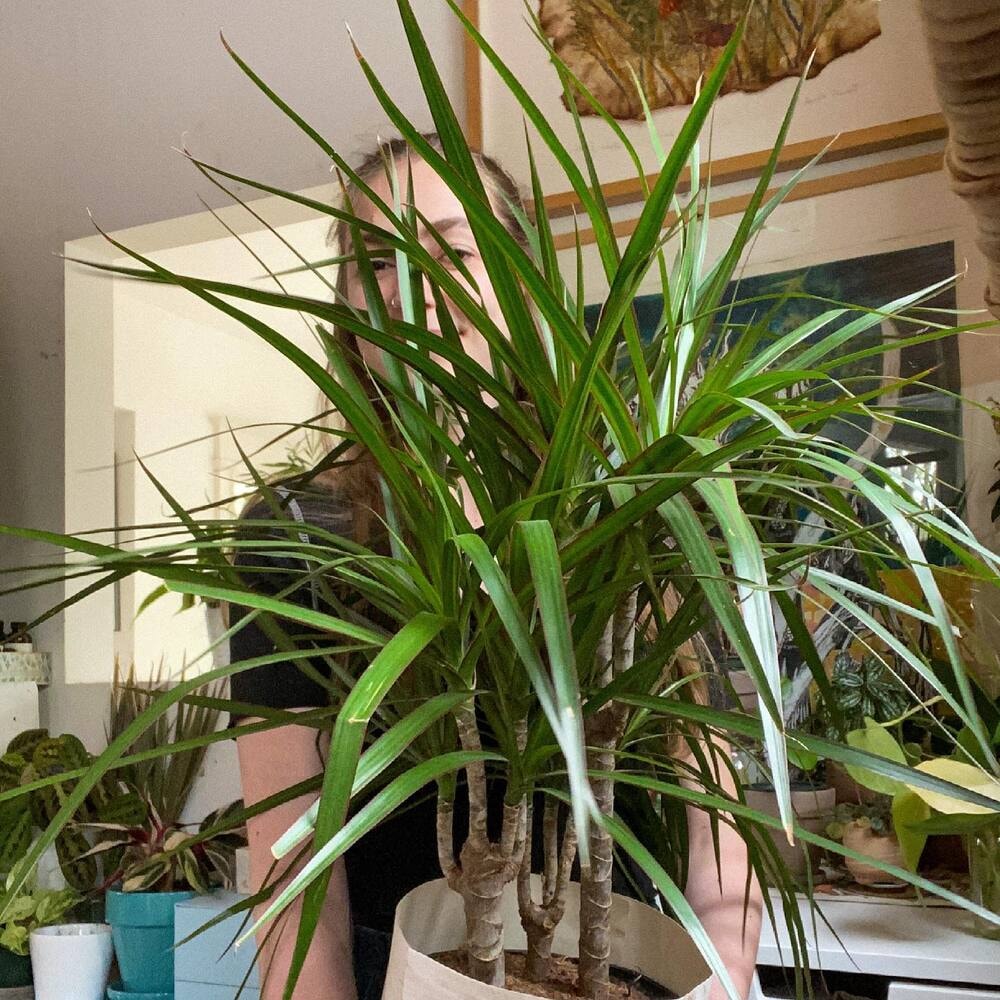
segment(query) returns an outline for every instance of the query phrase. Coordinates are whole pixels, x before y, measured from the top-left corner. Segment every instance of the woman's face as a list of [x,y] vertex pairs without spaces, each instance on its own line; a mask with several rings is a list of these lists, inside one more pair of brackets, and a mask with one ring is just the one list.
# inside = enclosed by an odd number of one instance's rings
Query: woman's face
[[[478,294],[449,259],[433,236],[426,232],[418,220],[421,244],[468,289],[473,298],[481,302],[494,322],[506,333],[503,319],[461,203],[446,185],[424,161],[415,159],[412,163],[412,189],[415,206],[457,257],[461,259],[478,286]],[[385,304],[394,319],[403,320],[395,255],[371,258]],[[448,302],[450,315],[459,333],[465,353],[489,372],[491,366],[488,342],[460,311]],[[348,263],[347,297],[351,304],[362,309],[366,307],[364,291],[354,263]],[[368,202],[354,205],[358,215],[391,232],[396,231],[392,221]],[[427,330],[441,335],[441,327],[430,283],[424,278]],[[372,369],[384,374],[385,370],[380,349],[358,337],[359,348],[364,362]],[[388,206],[394,203],[389,179],[382,172],[368,182],[370,187]],[[406,163],[396,163],[401,184],[405,184]],[[366,241],[369,251],[383,249],[376,241]],[[450,363],[444,362],[441,367],[451,370]]]

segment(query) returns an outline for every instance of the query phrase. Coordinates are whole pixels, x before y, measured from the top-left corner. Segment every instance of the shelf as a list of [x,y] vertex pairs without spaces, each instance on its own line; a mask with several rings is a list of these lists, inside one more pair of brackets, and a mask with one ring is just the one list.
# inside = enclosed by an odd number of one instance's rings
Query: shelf
[[[799,911],[808,934],[810,967],[834,971],[857,972],[899,979],[919,979],[956,984],[1000,986],[1000,943],[971,933],[969,913],[948,905],[926,905],[881,899],[840,897],[817,900],[823,918],[811,916],[807,899],[799,898]],[[787,966],[791,959],[790,939],[781,908],[771,889],[778,926],[777,938],[767,918],[763,924],[758,961],[760,965]]]

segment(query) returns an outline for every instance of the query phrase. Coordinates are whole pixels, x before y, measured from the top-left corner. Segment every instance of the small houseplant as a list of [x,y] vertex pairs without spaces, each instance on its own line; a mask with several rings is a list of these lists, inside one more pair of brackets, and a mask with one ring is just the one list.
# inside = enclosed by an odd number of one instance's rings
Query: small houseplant
[[[25,789],[25,793],[0,802],[0,873],[7,873],[28,850],[36,833],[50,824],[74,786],[74,779],[59,776],[84,771],[94,759],[78,738],[68,733],[53,738],[46,729],[31,729],[14,736],[0,760],[0,793]],[[95,862],[85,856],[90,844],[79,828],[70,824],[63,827],[55,841],[55,847],[63,877],[70,886],[83,894],[93,889],[98,881],[98,868]],[[115,822],[134,814],[135,801],[130,792],[110,775],[90,790],[75,810],[73,818],[81,822]],[[38,785],[50,778],[51,784]]]
[[[831,839],[839,841],[846,847],[859,854],[883,861],[898,868],[904,864],[901,848],[893,828],[891,801],[887,796],[880,796],[872,801],[861,803],[843,803],[837,806],[832,819],[825,829]],[[898,878],[886,875],[882,869],[871,863],[847,855],[845,859],[846,867],[855,881],[862,885],[902,885]]]
[[[362,57],[361,65],[390,120],[463,204],[508,322],[509,341],[461,280],[461,260],[428,254],[406,199],[405,169],[397,177],[398,205],[379,205],[392,229],[313,201],[308,207],[346,224],[368,295],[366,310],[171,272],[137,254],[132,276],[179,285],[237,319],[307,373],[351,424],[346,440],[374,456],[395,544],[390,557],[324,531],[276,520],[282,549],[302,559],[302,585],[321,579],[352,587],[395,626],[390,636],[359,619],[252,592],[221,557],[241,526],[207,523],[174,505],[184,540],[139,542],[138,555],[71,537],[46,536],[85,556],[93,573],[139,567],[178,592],[238,603],[277,626],[313,628],[311,655],[333,657],[347,643],[357,672],[336,674],[339,711],[330,729],[332,750],[319,801],[275,848],[283,855],[311,839],[305,867],[272,901],[269,918],[303,896],[299,936],[286,991],[290,997],[317,922],[334,860],[423,785],[435,784],[445,830],[462,770],[475,803],[492,771],[508,786],[500,839],[491,840],[477,814],[458,858],[442,836],[441,867],[457,896],[437,898],[464,919],[470,973],[487,984],[503,984],[504,918],[523,921],[540,969],[568,908],[563,864],[578,848],[581,864],[580,991],[589,998],[606,996],[611,955],[611,854],[615,844],[646,872],[732,996],[735,990],[714,947],[684,897],[661,839],[639,839],[616,811],[616,790],[632,787],[686,805],[739,828],[756,871],[788,873],[759,836],[764,828],[821,840],[793,823],[774,609],[781,612],[818,684],[825,676],[803,624],[798,588],[806,579],[844,610],[855,609],[859,586],[876,604],[879,565],[912,564],[961,690],[941,690],[997,769],[936,582],[926,573],[914,523],[976,567],[996,564],[970,533],[943,515],[916,509],[877,466],[850,453],[826,432],[830,422],[867,418],[886,389],[880,374],[852,369],[848,390],[843,368],[877,358],[891,347],[872,334],[890,316],[918,340],[942,335],[903,314],[920,296],[865,310],[824,301],[822,314],[775,341],[763,323],[727,330],[724,297],[745,251],[789,189],[768,194],[787,122],[729,244],[714,263],[704,258],[710,203],[700,176],[698,136],[741,41],[737,30],[651,184],[634,234],[620,247],[599,184],[574,162],[520,84],[468,22],[474,41],[519,101],[537,136],[561,162],[595,233],[606,289],[591,292],[563,274],[537,177],[532,177],[537,215],[524,219],[527,249],[498,223],[408,1],[397,3],[442,143],[439,151],[402,114]],[[714,711],[686,697],[674,674],[691,638],[716,619],[757,686],[759,718]],[[334,338],[325,337],[333,377],[237,302],[242,300],[303,313],[378,346],[389,359],[373,397]],[[727,732],[764,742],[778,800],[778,819],[754,810],[724,790],[709,749]],[[41,846],[57,834],[73,801],[125,754],[135,734],[198,690],[192,679],[155,698],[110,745],[43,834]],[[979,803],[978,794],[849,744],[800,737],[817,752]],[[495,356],[487,368],[468,359],[443,307],[441,335],[422,325],[421,278],[487,336]],[[391,249],[401,273],[413,276],[405,323],[387,318],[364,235]],[[545,797],[556,849],[546,853],[542,900],[534,893],[527,823],[535,791]],[[665,303],[659,324],[642,339],[632,307],[643,280],[658,274]],[[792,544],[770,539],[759,523],[775,501],[809,511]],[[852,544],[864,555],[865,583],[816,567],[813,557]],[[348,182],[365,186],[339,154],[234,56],[255,84],[319,144]],[[474,497],[485,524],[474,530],[453,491],[459,474]],[[862,497],[890,529],[865,523],[849,501]],[[602,301],[596,329],[583,322],[587,294]],[[556,60],[565,87],[590,103],[585,88]],[[678,755],[664,736],[678,722],[689,752]],[[208,681],[254,666],[252,661],[211,671]],[[495,745],[484,748],[480,719],[486,711]],[[685,166],[691,171],[690,196],[677,186]],[[23,878],[38,852],[32,848],[14,881]],[[361,791],[366,804],[351,816],[348,806]],[[949,893],[907,873],[928,892]],[[924,612],[895,601],[896,614]]]
[[[140,992],[170,991],[173,987],[174,906],[183,899],[235,883],[235,851],[246,843],[241,823],[227,821],[241,809],[239,802],[212,812],[197,824],[182,823],[182,815],[204,755],[204,747],[191,752],[148,757],[119,770],[119,781],[132,793],[133,813],[119,822],[82,824],[96,841],[81,857],[103,861],[103,886],[106,890],[106,916],[110,925],[125,989]],[[172,713],[164,715],[129,746],[134,757],[152,749],[203,738],[216,730],[219,718],[218,708],[181,705]],[[165,689],[158,676],[140,684],[132,667],[124,676],[116,665],[111,697],[108,737],[112,742],[133,727],[144,706]]]
[[[827,694],[818,693],[813,712],[816,727],[826,738],[836,740],[844,737],[847,732],[864,728],[866,717],[881,723],[887,723],[902,717],[909,707],[908,695],[891,670],[884,657],[870,653],[856,658],[848,648],[836,653]],[[838,802],[856,803],[870,798],[874,793],[855,782],[842,766],[834,762],[828,762],[826,770],[827,781],[836,791]],[[833,703],[838,712],[832,713],[828,701]]]
[[[892,815],[907,866],[914,870],[928,837],[939,834],[964,836],[969,868],[972,899],[991,913],[1000,913],[1000,824],[995,810],[984,803],[974,804],[955,796],[910,783],[894,781],[860,768],[851,768],[858,782],[892,796]],[[944,778],[957,787],[974,790],[986,800],[1000,801],[1000,782],[990,774],[980,748],[964,728],[956,734],[954,744],[946,754],[936,755],[924,750],[915,766],[919,771]],[[866,729],[853,733],[854,744],[865,748],[877,747],[881,756],[904,761],[907,750],[884,728],[867,719]],[[994,704],[986,717],[992,722],[993,746],[1000,742],[1000,705]],[[993,922],[976,917],[976,925],[984,936],[998,938],[998,930]]]
[[74,907],[84,898],[72,888],[52,889],[26,888],[19,892],[5,908],[0,923],[0,989],[12,988],[29,985],[32,981],[31,959],[29,953],[29,937],[32,930],[61,923]]

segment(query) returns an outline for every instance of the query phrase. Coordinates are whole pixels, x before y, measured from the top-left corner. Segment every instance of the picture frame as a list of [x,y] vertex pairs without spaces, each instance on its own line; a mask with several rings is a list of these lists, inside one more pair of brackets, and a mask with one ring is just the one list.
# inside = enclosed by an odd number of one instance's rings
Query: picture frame
[[[823,187],[841,189],[940,169],[940,149],[948,130],[939,111],[918,17],[906,0],[881,0],[882,33],[861,48],[837,58],[805,84],[786,144],[779,157],[778,175],[799,168],[827,147],[824,165],[854,159],[866,160],[864,173],[842,168]],[[706,139],[703,170],[711,169],[714,187],[736,186],[757,173],[766,161],[795,87],[795,79],[783,79],[755,93],[729,93],[722,98]],[[508,0],[464,0],[463,13],[512,68],[571,152],[579,149],[572,116],[562,104],[558,79],[519,5]],[[500,157],[516,177],[529,176],[520,108],[486,61],[472,37],[465,34],[466,130],[472,144]],[[641,199],[641,184],[618,141],[602,121],[584,117],[583,126],[592,149],[605,198],[611,206],[629,206]],[[579,204],[556,162],[538,140],[534,150],[549,216],[570,215]],[[655,176],[657,165],[644,121],[620,122],[635,145],[648,175]],[[654,111],[653,116],[665,143],[669,142],[686,116],[687,106]],[[617,224],[627,236],[630,209],[625,207]],[[871,100],[857,101],[859,89],[868,89]],[[537,11],[541,0],[532,0],[531,7]],[[906,88],[895,84],[905,77]],[[735,201],[729,211],[741,210]]]

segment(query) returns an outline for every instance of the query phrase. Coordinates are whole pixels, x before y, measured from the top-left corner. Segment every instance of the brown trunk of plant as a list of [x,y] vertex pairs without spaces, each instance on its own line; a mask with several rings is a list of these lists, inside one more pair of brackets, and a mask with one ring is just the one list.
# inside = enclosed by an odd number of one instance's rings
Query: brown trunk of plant
[[533,899],[531,885],[532,855],[532,809],[528,806],[525,831],[524,859],[518,875],[518,897],[520,918],[527,937],[526,976],[534,982],[545,982],[550,976],[554,933],[565,912],[566,891],[576,853],[576,837],[571,817],[567,822],[560,845],[558,826],[559,810],[556,801],[550,800],[546,803],[544,815],[544,867],[541,905]]
[[486,984],[503,988],[505,981],[503,942],[503,925],[500,909],[504,886],[509,879],[505,865],[495,849],[485,851],[467,842],[461,854],[463,877],[462,894],[465,906],[468,975]]
[[[610,913],[612,898],[612,884],[613,853],[611,836],[594,823],[589,836],[590,864],[581,871],[579,982],[578,989],[581,995],[592,1000],[607,1000],[610,988]],[[612,741],[610,736],[598,736],[596,721],[587,740],[590,746],[601,745],[587,753],[590,770],[609,771],[614,768],[614,755],[607,750]],[[602,815],[611,815],[614,807],[614,785],[610,779],[591,781],[596,803]],[[602,721],[606,726],[612,723],[610,710]]]
[[[502,831],[499,842],[490,841],[487,832],[487,796],[485,767],[479,762],[466,768],[469,800],[469,830],[458,859],[454,858],[453,841],[454,802],[440,790],[437,814],[437,846],[440,866],[451,888],[462,895],[465,911],[467,971],[470,976],[488,985],[503,987],[505,982],[501,904],[505,885],[516,877],[523,856],[526,815],[525,801],[512,805],[505,804]],[[476,721],[474,704],[470,703],[456,712],[456,724],[463,749],[473,751],[482,749]],[[518,723],[518,743],[522,750],[526,739],[526,722]]]
[[[611,836],[603,827],[592,824],[589,838],[590,864],[581,870],[580,944],[578,992],[589,1000],[607,1000],[610,992],[610,918],[612,899],[613,844]],[[633,664],[636,626],[637,591],[633,591],[624,600],[609,623],[598,650],[602,682],[606,684]],[[615,765],[614,751],[624,731],[627,709],[611,701],[588,719],[586,730],[588,748],[588,765],[591,772],[613,773]],[[591,784],[596,804],[602,815],[611,816],[614,811],[614,779],[591,777]]]

